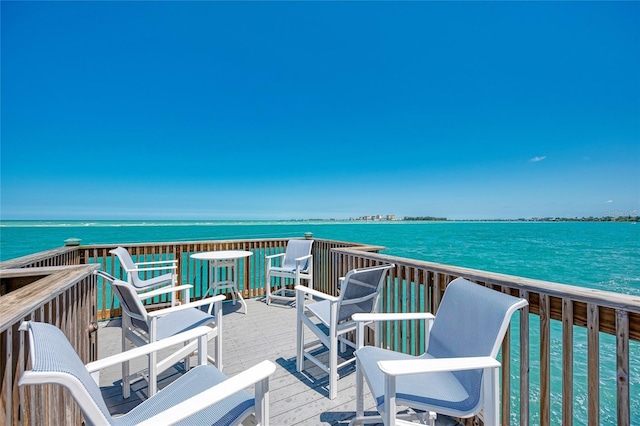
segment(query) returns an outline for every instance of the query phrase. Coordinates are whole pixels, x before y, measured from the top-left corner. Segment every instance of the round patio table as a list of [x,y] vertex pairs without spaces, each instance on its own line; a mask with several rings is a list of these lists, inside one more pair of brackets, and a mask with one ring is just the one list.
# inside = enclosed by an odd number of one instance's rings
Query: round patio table
[[[238,250],[222,250],[220,251],[212,251],[195,253],[191,255],[191,258],[204,261],[208,261],[210,270],[209,279],[210,286],[204,296],[205,298],[211,290],[213,296],[215,296],[219,290],[230,289],[234,306],[236,303],[236,295],[244,309],[244,313],[247,314],[247,305],[238,289],[236,272],[238,260],[253,255],[252,251]],[[224,276],[222,273],[223,269],[225,272]]]

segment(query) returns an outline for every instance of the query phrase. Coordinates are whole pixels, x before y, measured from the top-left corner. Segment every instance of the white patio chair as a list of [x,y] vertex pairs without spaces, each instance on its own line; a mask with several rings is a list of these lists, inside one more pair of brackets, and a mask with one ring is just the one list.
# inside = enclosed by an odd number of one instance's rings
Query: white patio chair
[[[24,372],[19,381],[19,385],[59,384],[67,388],[79,406],[88,425],[141,425],[196,424],[237,425],[254,412],[258,425],[269,425],[269,377],[275,370],[275,365],[269,361],[264,361],[229,379],[214,367],[207,364],[206,356],[208,327],[199,327],[166,339],[84,365],[62,331],[50,324],[35,322],[23,322],[20,329],[28,333],[31,369]],[[120,417],[112,417],[103,398],[98,382],[100,370],[190,340],[198,344],[199,364],[153,396]],[[255,397],[244,389],[255,384]]]
[[[303,371],[305,357],[329,374],[329,399],[336,399],[337,393],[338,369],[355,361],[355,357],[351,356],[345,361],[338,365],[339,348],[344,353],[347,345],[355,348],[355,344],[345,338],[345,334],[356,329],[356,324],[352,319],[352,315],[359,313],[368,313],[377,311],[379,294],[387,275],[388,270],[396,266],[392,264],[352,270],[347,273],[341,285],[339,297],[331,296],[303,286],[296,286],[297,322],[297,346],[296,359],[298,373]],[[329,363],[325,363],[305,349],[315,348],[322,345],[328,349]],[[318,340],[304,344],[304,330],[305,326],[317,336]],[[305,304],[305,295],[310,295],[321,301]]]
[[[137,292],[141,292],[163,286],[177,286],[177,259],[140,262],[134,262],[128,250],[122,247],[118,247],[108,252],[117,256],[123,269],[126,273],[127,277],[126,281],[130,283],[135,288]],[[147,273],[156,274],[149,278],[142,278],[140,274],[149,274]],[[170,292],[171,306],[175,305],[174,295]]]
[[[298,240],[292,239],[287,242],[286,252],[273,255],[265,256],[265,279],[266,301],[268,305],[274,300],[295,301],[295,291],[286,288],[286,279],[294,279],[295,285],[300,285],[300,280],[306,280],[308,288],[313,288],[313,257],[311,253],[312,247],[314,240]],[[272,291],[272,278],[279,278],[279,282],[275,282],[276,290]],[[278,260],[281,260],[278,266]]]
[[[357,341],[359,348],[356,352],[356,416],[351,424],[376,423],[383,422],[385,426],[411,424],[407,421],[397,418],[397,405],[425,411],[431,415],[431,425],[435,422],[436,413],[462,418],[480,415],[486,426],[498,425],[498,374],[500,363],[496,359],[513,313],[527,305],[527,301],[484,287],[458,277],[448,285],[435,317],[430,313],[385,314],[356,314],[353,319],[358,322]],[[372,346],[363,346],[364,325],[373,321],[395,321],[413,319],[426,319],[425,332],[426,352],[420,356],[412,356]],[[363,390],[363,375],[366,380],[382,416],[364,416]]]
[[[119,300],[122,308],[122,351],[126,351],[129,346],[129,342],[136,346],[141,346],[170,337],[182,332],[201,326],[209,326],[209,340],[213,340],[215,357],[208,358],[221,372],[223,367],[222,362],[222,302],[226,296],[221,295],[158,310],[148,312],[140,300],[169,292],[183,291],[187,293],[192,286],[188,285],[161,288],[147,292],[138,294],[129,283],[117,279],[102,270],[95,273],[108,281]],[[149,371],[130,373],[130,365],[128,361],[122,363],[123,397],[128,398],[130,394],[130,386],[132,379],[149,374],[149,395],[153,395],[157,390],[154,378],[183,358],[185,363],[185,369],[189,368],[188,357],[196,348],[194,342],[174,352],[165,358],[158,360],[156,354],[150,354],[149,365]],[[209,304],[207,313],[199,308]]]

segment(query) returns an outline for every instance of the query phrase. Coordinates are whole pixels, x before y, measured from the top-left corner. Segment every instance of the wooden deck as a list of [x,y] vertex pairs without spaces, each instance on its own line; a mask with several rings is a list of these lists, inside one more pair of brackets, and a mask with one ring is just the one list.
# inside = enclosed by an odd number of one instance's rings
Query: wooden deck
[[[328,399],[328,375],[307,360],[304,373],[297,373],[295,366],[295,322],[296,310],[292,305],[275,303],[269,306],[260,298],[248,300],[248,315],[243,314],[239,304],[233,305],[230,301],[223,303],[223,372],[230,377],[266,359],[276,363],[277,370],[270,378],[270,421],[272,425],[347,425],[355,413],[355,367],[345,367],[338,383],[338,397],[334,400]],[[146,381],[140,380],[132,388],[132,396],[126,401],[122,400],[119,369],[112,369],[102,372],[100,384],[112,414],[128,412],[146,396]],[[99,331],[99,359],[120,351],[120,320],[102,321]],[[165,386],[183,371],[180,366],[166,372],[160,387]],[[368,411],[375,411],[372,397],[367,393],[365,403]],[[451,425],[456,423],[439,415],[438,425]],[[311,341],[311,333],[307,331],[304,336]],[[252,424],[250,419],[244,424]]]
[[[501,423],[510,424],[570,425],[574,423],[631,425],[638,403],[637,380],[637,351],[640,340],[640,300],[635,296],[381,254],[382,247],[315,238],[314,243],[314,288],[328,294],[337,294],[337,283],[350,269],[389,263],[396,265],[381,293],[381,307],[386,312],[437,311],[448,284],[455,278],[463,277],[484,286],[526,299],[530,303],[521,313],[518,329],[508,334],[502,349],[502,358],[512,360],[501,367]],[[27,340],[20,338],[19,326],[24,319],[47,322],[60,328],[86,363],[120,350],[119,326],[116,321],[104,323],[99,333],[86,333],[94,322],[121,316],[114,294],[94,275],[98,267],[121,278],[121,266],[110,252],[116,244],[56,248],[0,263],[2,314],[0,318],[0,370],[4,374],[0,384],[0,423],[15,426],[37,424],[39,418],[58,424],[79,424],[82,414],[61,388],[31,387],[24,390],[18,389],[18,380],[27,367]],[[225,372],[230,375],[264,358],[273,360],[280,367],[272,379],[271,408],[274,424],[344,424],[353,413],[353,373],[341,380],[337,401],[326,400],[326,375],[310,367],[303,376],[296,374],[293,367],[295,310],[290,307],[268,307],[259,299],[249,301],[249,315],[239,314],[227,305],[224,354]],[[125,246],[140,262],[168,258],[179,259],[179,274],[183,282],[194,284],[196,299],[208,289],[209,275],[190,258],[192,253],[219,250],[250,250],[254,253],[243,265],[245,297],[264,296],[264,256],[284,251],[289,238],[269,238],[254,240],[221,240],[130,244]],[[409,353],[419,353],[422,349],[419,339],[415,339],[415,321],[389,323],[385,333],[386,344]],[[114,412],[124,412],[136,402],[122,403],[117,371],[103,376],[103,384]],[[581,375],[574,374],[575,363],[580,363]],[[557,361],[553,354],[561,354],[561,368]]]

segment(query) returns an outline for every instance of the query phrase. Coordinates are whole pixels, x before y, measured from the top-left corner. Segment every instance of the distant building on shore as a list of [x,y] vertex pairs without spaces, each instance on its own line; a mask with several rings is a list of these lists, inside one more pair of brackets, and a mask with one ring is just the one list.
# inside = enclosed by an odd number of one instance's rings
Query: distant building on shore
[[390,214],[384,215],[379,214],[375,215],[367,215],[355,218],[353,217],[348,219],[351,221],[394,221],[398,220],[395,215]]

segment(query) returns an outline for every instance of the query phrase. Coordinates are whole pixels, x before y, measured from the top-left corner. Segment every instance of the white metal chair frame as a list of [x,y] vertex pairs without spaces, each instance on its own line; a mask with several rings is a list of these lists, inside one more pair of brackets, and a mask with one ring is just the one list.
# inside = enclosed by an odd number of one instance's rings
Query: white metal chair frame
[[[369,313],[377,310],[380,291],[387,276],[387,271],[395,267],[393,264],[350,270],[342,280],[340,296],[336,297],[302,286],[296,286],[297,324],[297,336],[296,367],[298,372],[302,372],[304,368],[304,358],[308,359],[329,374],[329,398],[334,400],[337,396],[338,369],[356,361],[354,356],[338,364],[338,343],[342,352],[346,351],[346,346],[357,347],[354,343],[345,338],[345,334],[356,330],[356,323],[349,314],[347,318],[339,319],[340,315],[344,315],[345,308],[359,311],[357,304],[370,305]],[[370,288],[370,292],[362,297],[350,299],[345,297],[348,292],[348,287],[353,281]],[[316,347],[320,344],[324,345],[329,351],[329,361],[328,365],[305,349]],[[365,283],[357,279],[359,275],[379,270],[380,274],[376,282]],[[304,330],[305,326],[317,336],[318,340],[304,344]],[[319,302],[313,302],[305,305],[305,300],[307,296],[322,300]],[[321,324],[328,328],[328,333],[319,326]],[[323,313],[328,305],[328,315]],[[321,322],[315,323],[312,318],[316,318]]]
[[[266,302],[268,305],[274,300],[294,301],[296,298],[295,293],[289,297],[286,292],[295,292],[286,288],[286,279],[294,279],[294,286],[300,285],[302,280],[306,280],[308,288],[313,288],[313,256],[311,252],[314,240],[289,240],[286,251],[283,253],[265,256],[265,282]],[[280,288],[272,291],[271,278],[280,278]],[[301,256],[295,256],[301,252],[308,253]],[[280,260],[280,266],[276,265]],[[297,257],[292,259],[292,255]]]
[[[117,421],[122,424],[135,424],[152,426],[173,424],[195,415],[212,406],[253,385],[255,392],[255,403],[248,414],[254,413],[257,425],[269,425],[269,377],[275,370],[275,364],[269,361],[264,361],[232,377],[217,383],[210,381],[208,375],[198,367],[187,372],[160,392],[164,400],[170,399],[172,393],[182,379],[208,381],[210,387],[201,393],[194,392],[186,399],[175,398],[172,405],[158,407],[153,396],[130,412],[119,418],[108,418],[100,407],[99,402],[104,403],[93,398],[86,386],[92,384],[83,382],[82,378],[70,371],[36,371],[28,370],[23,373],[19,381],[19,385],[59,384],[67,388],[80,407],[88,424],[105,425]],[[190,341],[197,345],[199,366],[205,366],[207,362],[207,337],[210,331],[208,327],[202,326],[165,339],[86,364],[86,373],[80,372],[82,376],[88,374],[99,387],[99,373],[103,369],[144,356],[148,356],[161,350]],[[29,322],[22,322],[20,330],[28,333],[31,361],[35,360],[37,344],[31,331]],[[137,410],[137,417],[149,413],[144,421],[128,421],[128,415]]]
[[[377,368],[384,374],[384,403],[378,407],[381,416],[364,416],[364,378],[370,379],[366,372],[362,369],[360,356],[365,356],[359,352],[364,345],[365,325],[387,321],[425,320],[425,351],[428,350],[432,327],[438,316],[430,313],[387,313],[353,314],[353,320],[358,323],[356,341],[358,349],[356,353],[356,417],[351,421],[351,425],[383,422],[384,426],[411,425],[416,424],[401,418],[415,418],[415,414],[397,415],[397,405],[407,406],[427,411],[428,423],[434,426],[437,413],[464,418],[479,414],[486,426],[498,425],[499,413],[499,379],[498,375],[501,364],[496,358],[513,313],[527,305],[527,301],[499,293],[497,294],[514,300],[504,313],[503,319],[496,334],[495,342],[491,342],[491,351],[485,356],[455,356],[442,358],[421,356],[415,357],[405,355],[392,359],[384,359],[377,362]],[[479,401],[472,409],[461,411],[450,408],[418,403],[414,400],[408,401],[397,396],[397,381],[404,376],[433,373],[451,373],[472,370],[482,371],[482,378]],[[462,278],[458,278],[448,285],[474,285],[486,292],[494,292]],[[476,295],[474,303],[491,303],[481,298]],[[376,332],[376,347],[380,346],[379,333]],[[452,334],[451,339],[461,338]],[[384,349],[372,348],[378,351],[385,351]],[[487,325],[478,323],[479,328]]]
[[[124,247],[118,247],[109,251],[112,255],[116,255],[120,261],[120,264],[126,273],[127,277],[126,281],[130,283],[135,288],[137,292],[143,292],[155,288],[165,286],[177,286],[177,259],[171,259],[152,261],[138,262],[134,262],[130,253]],[[161,273],[150,278],[144,279],[140,277],[141,273],[146,274],[150,273],[154,274]],[[176,303],[174,293],[169,293],[170,300],[173,307]]]
[[[221,295],[190,302],[188,294],[193,285],[186,285],[171,287],[164,287],[138,294],[132,289],[129,283],[117,279],[102,270],[95,272],[116,287],[117,294],[128,289],[129,300],[120,300],[123,313],[122,318],[122,351],[126,351],[129,342],[138,347],[154,342],[158,340],[158,320],[163,317],[203,306],[209,305],[207,314],[211,316],[208,337],[209,341],[213,340],[214,350],[214,357],[208,357],[209,361],[222,371],[222,302],[226,296]],[[185,362],[185,369],[189,369],[189,355],[197,349],[194,341],[159,361],[156,353],[150,353],[148,371],[138,372],[131,374],[129,361],[122,363],[123,398],[127,399],[130,395],[130,387],[133,380],[139,377],[146,378],[145,373],[148,374],[149,390],[149,397],[157,392],[157,376],[181,360]],[[149,312],[141,302],[145,299],[175,291],[184,291],[186,303]],[[146,324],[147,331],[136,325],[136,321]],[[191,327],[187,322],[184,327]]]

